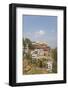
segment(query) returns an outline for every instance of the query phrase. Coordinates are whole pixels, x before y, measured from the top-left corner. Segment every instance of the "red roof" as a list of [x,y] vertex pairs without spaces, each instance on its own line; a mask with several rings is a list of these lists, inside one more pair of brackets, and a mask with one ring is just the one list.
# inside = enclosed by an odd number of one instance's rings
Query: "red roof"
[[50,50],[50,47],[49,47],[45,45],[34,45],[34,48],[37,49],[44,49],[44,51],[46,51]]

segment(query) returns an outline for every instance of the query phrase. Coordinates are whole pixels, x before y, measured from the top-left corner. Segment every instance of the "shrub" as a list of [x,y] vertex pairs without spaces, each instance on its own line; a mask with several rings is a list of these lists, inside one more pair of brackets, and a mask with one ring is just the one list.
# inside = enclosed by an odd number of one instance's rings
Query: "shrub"
[[57,73],[57,62],[55,60],[53,63],[53,70],[52,68],[53,73]]

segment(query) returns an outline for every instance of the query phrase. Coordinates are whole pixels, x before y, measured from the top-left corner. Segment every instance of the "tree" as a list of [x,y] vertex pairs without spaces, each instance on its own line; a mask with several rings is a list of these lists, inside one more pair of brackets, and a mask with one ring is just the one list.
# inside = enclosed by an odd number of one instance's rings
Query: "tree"
[[23,40],[23,47],[25,48],[26,47],[26,43],[24,39]]
[[52,71],[55,73],[57,73],[57,48],[51,50],[53,51],[50,53],[52,53],[52,57],[54,61],[53,62],[53,67]]
[[23,39],[23,45],[25,48],[28,43],[29,50],[30,49],[34,49],[34,45],[33,47],[32,42],[30,39],[26,38],[27,39]]
[[53,48],[51,54],[53,59],[56,61],[57,61],[57,48],[54,49]]

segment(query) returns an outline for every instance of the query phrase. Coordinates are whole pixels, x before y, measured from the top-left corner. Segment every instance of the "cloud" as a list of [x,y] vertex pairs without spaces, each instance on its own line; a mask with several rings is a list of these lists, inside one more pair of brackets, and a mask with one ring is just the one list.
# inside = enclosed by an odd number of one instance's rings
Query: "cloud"
[[46,33],[42,30],[40,30],[34,33],[37,35],[44,35]]
[[34,32],[28,32],[24,34],[24,38],[29,38],[29,39],[34,41],[39,40],[40,40],[44,37],[45,33],[45,31],[43,30],[38,30]]

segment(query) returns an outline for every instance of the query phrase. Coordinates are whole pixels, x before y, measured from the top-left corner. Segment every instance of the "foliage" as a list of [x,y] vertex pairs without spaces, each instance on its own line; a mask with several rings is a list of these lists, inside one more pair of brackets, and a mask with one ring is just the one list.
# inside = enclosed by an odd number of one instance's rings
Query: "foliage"
[[55,73],[57,73],[57,48],[56,48],[52,50],[52,58],[54,59],[53,63],[53,67],[52,71]]
[[43,64],[41,60],[38,61],[38,65],[41,69],[43,66]]
[[26,38],[24,39],[23,40],[23,45],[25,48],[27,44],[29,48],[30,49],[34,49],[34,45],[33,47],[32,42],[30,39]]
[[53,67],[52,71],[55,73],[57,73],[57,62],[55,60],[53,63]]
[[52,57],[56,62],[57,60],[57,48],[54,49],[53,48],[51,54],[52,52]]
[[31,60],[32,58],[29,52],[27,55],[26,53],[26,58],[27,60]]
[[26,43],[24,39],[23,40],[23,47],[25,48],[26,47]]

